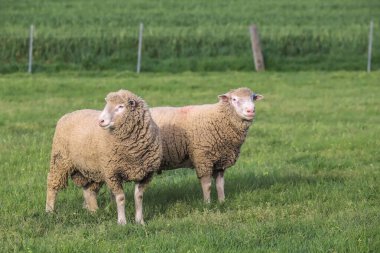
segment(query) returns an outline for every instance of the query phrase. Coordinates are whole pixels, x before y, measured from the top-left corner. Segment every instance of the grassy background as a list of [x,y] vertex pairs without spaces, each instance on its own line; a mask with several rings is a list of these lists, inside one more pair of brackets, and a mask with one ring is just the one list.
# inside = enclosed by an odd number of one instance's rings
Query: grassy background
[[82,0],[52,1],[36,0],[1,0],[0,5],[0,74],[27,70],[28,41],[29,25],[34,24],[36,28],[34,48],[35,71],[53,72],[63,70],[98,70],[113,69],[134,71],[136,65],[138,26],[141,21],[145,24],[143,48],[142,71],[161,72],[240,70],[254,70],[248,28],[253,23],[258,25],[262,40],[262,45],[267,68],[271,70],[308,70],[312,69],[333,70],[362,70],[366,68],[369,22],[372,17],[375,23],[373,58],[373,69],[380,69],[380,47],[376,46],[380,40],[380,4],[378,0],[331,0],[327,2],[319,0],[285,0],[247,1],[243,0],[231,1],[226,0],[212,1],[181,1],[169,0],[149,1],[131,0],[127,1],[113,0],[106,1],[94,0],[90,2]]
[[[66,72],[58,75],[40,74],[35,75],[17,74],[0,76],[0,197],[0,244],[3,252],[259,252],[377,252],[380,247],[380,161],[379,146],[380,103],[378,98],[380,73],[338,72],[263,73],[259,74],[231,72],[222,73],[144,74],[139,76],[128,73],[105,72],[95,73]],[[126,211],[129,224],[123,227],[116,225],[116,207],[110,203],[107,191],[103,188],[99,197],[100,210],[94,215],[82,209],[82,192],[72,184],[58,195],[56,213],[49,215],[44,213],[46,182],[52,137],[56,121],[62,114],[82,108],[103,108],[105,94],[126,87],[141,96],[152,106],[214,103],[219,94],[238,86],[247,86],[264,95],[266,99],[257,103],[258,118],[250,130],[239,160],[226,174],[226,204],[216,204],[216,196],[214,188],[210,206],[203,205],[200,186],[193,170],[170,171],[155,177],[144,197],[145,228],[133,224],[133,183],[125,184],[127,200]]]

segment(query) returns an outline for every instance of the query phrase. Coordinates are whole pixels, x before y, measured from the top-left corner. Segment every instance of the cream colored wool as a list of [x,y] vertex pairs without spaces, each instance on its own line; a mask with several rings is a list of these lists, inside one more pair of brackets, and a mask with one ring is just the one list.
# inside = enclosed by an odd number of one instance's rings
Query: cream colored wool
[[[215,176],[218,172],[223,171],[234,165],[240,153],[240,149],[246,138],[248,130],[252,123],[252,120],[242,119],[236,112],[230,101],[231,96],[249,98],[254,94],[249,88],[240,88],[226,93],[226,99],[221,99],[217,104],[201,105],[196,105],[181,107],[161,107],[151,108],[151,113],[154,120],[160,129],[163,145],[163,159],[161,165],[160,170],[164,170],[180,168],[195,168],[196,173],[199,178]],[[224,193],[219,200],[223,201]]]
[[[71,176],[74,182],[95,195],[104,181],[115,195],[123,193],[122,181],[130,181],[148,183],[154,171],[158,170],[162,156],[162,149],[160,136],[157,125],[153,122],[146,104],[141,98],[128,91],[121,90],[109,94],[106,99],[109,108],[122,104],[126,107],[122,115],[116,117],[114,126],[104,129],[99,126],[99,118],[102,112],[94,110],[81,110],[67,114],[60,119],[57,124],[52,146],[50,169],[48,174],[47,185],[48,190],[46,207],[47,211],[52,211],[54,207],[55,195],[61,189],[67,186],[68,177]],[[97,205],[95,202],[95,210]]]

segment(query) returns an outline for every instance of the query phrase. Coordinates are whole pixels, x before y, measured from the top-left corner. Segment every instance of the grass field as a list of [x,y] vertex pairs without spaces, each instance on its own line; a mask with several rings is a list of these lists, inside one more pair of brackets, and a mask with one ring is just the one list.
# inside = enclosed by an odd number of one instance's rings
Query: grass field
[[199,71],[250,70],[254,69],[248,29],[249,24],[255,23],[259,27],[264,55],[267,68],[271,70],[310,70],[314,69],[331,70],[365,70],[366,66],[369,23],[372,17],[375,24],[373,58],[373,69],[380,69],[380,47],[376,46],[380,40],[380,4],[378,0],[331,0],[327,2],[322,0],[285,0],[247,1],[243,0],[231,1],[226,0],[212,1],[195,0],[191,1],[178,1],[168,0],[148,1],[94,0],[90,2],[83,0],[52,1],[2,0],[0,6],[0,73],[26,71],[28,59],[28,33],[30,25],[34,24],[36,28],[34,47],[34,70],[41,72],[52,72],[64,70],[98,70],[113,69],[134,71],[136,63],[138,30],[139,23],[143,22],[145,26],[144,32],[142,70],[154,72],[161,71],[166,72]]
[[[0,243],[2,252],[378,252],[380,248],[380,116],[379,83],[380,73],[348,72],[263,73],[259,74],[231,72],[221,73],[145,74],[139,76],[129,73],[104,72],[96,73],[65,72],[58,74],[16,74],[0,76]],[[65,113],[82,108],[103,108],[105,95],[110,91],[127,88],[142,96],[151,106],[211,103],[217,101],[217,95],[238,86],[248,86],[266,98],[257,105],[258,116],[243,147],[240,159],[226,174],[226,203],[217,205],[215,191],[211,205],[204,205],[198,180],[192,170],[169,171],[155,177],[144,197],[145,228],[133,224],[133,184],[125,183],[127,202],[126,209],[128,224],[124,227],[116,225],[116,208],[110,202],[107,190],[102,188],[99,198],[100,209],[95,215],[82,210],[82,192],[70,182],[69,187],[58,195],[56,214],[48,215],[44,212],[46,181],[52,137],[57,119]]]

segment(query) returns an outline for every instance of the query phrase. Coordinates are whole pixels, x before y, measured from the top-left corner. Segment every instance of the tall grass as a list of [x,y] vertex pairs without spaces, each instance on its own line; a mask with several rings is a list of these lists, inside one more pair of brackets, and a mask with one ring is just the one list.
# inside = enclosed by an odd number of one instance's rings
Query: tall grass
[[[63,2],[29,1],[5,2],[0,10],[0,27],[2,31],[0,38],[0,73],[22,71],[26,68],[28,47],[28,29],[31,23],[36,26],[34,57],[37,71],[50,71],[67,69],[104,70],[102,69],[133,70],[136,62],[138,24],[142,21],[145,25],[142,71],[161,71],[178,72],[188,70],[253,70],[248,27],[253,22],[259,26],[267,69],[278,70],[322,69],[328,70],[345,69],[354,70],[365,69],[369,20],[375,17],[375,31],[379,22],[376,18],[380,12],[380,4],[373,0],[355,1],[297,1],[210,1],[155,1],[151,2],[111,0],[106,2],[97,0],[90,3],[86,1],[67,1]],[[380,48],[374,47],[373,65],[376,70],[379,66]],[[375,33],[375,41],[380,39],[380,33]]]

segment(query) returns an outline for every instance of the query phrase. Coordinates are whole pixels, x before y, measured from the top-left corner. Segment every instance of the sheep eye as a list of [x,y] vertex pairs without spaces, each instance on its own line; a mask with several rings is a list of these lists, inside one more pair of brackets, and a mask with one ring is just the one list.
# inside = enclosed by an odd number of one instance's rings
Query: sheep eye
[[120,104],[116,106],[115,109],[116,111],[120,111],[126,106],[124,104]]
[[232,99],[235,103],[237,100],[236,98],[232,98]]

